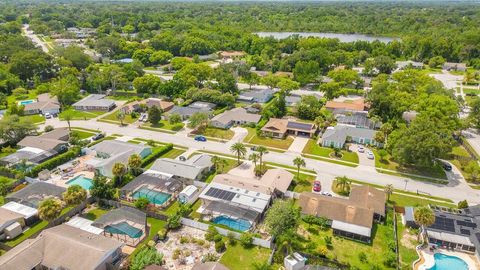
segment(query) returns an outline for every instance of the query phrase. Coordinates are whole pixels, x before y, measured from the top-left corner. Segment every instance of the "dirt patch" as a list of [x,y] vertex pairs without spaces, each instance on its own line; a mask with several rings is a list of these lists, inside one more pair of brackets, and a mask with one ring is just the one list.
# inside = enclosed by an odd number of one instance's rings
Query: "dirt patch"
[[406,230],[403,233],[402,237],[400,241],[403,246],[409,249],[415,249],[416,247],[416,245],[414,243],[416,242],[417,238],[416,236],[410,233]]

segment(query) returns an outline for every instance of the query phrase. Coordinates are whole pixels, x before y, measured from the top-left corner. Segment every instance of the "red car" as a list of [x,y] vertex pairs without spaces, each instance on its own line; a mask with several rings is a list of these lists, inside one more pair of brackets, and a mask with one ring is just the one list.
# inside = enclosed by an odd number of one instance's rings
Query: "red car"
[[321,185],[320,181],[316,180],[318,181],[314,181],[313,186],[313,191],[316,192],[320,192],[321,190]]

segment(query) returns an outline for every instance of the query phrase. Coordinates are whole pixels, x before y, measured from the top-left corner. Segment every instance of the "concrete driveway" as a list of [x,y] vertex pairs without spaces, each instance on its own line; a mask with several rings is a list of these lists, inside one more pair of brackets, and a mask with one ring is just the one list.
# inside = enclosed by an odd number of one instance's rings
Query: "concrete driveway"
[[357,152],[360,145],[355,144],[351,144],[349,148],[351,151],[357,153],[357,154],[359,158],[359,164],[361,165],[375,167],[375,160],[373,159],[368,159],[367,156],[366,152],[369,151],[368,148],[364,147],[365,150],[364,153]]
[[256,178],[255,175],[254,170],[254,166],[252,162],[248,162],[246,161],[241,164],[241,165],[234,168],[229,171],[228,174],[230,174],[242,177],[249,178]]
[[234,143],[239,142],[243,142],[244,138],[248,135],[248,130],[244,128],[240,127],[234,127],[230,129],[235,133],[230,142]]
[[296,136],[295,138],[294,136],[294,140],[288,149],[289,152],[300,153],[301,153],[308,142],[309,138],[307,137]]

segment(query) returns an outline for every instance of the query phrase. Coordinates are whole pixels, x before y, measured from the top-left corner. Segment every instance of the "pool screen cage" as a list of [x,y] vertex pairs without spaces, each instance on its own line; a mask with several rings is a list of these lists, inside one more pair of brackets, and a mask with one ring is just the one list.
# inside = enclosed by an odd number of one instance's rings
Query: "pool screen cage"
[[[124,226],[122,226],[119,224],[111,224],[106,226],[103,232],[104,236],[107,236],[111,238],[116,238],[116,239],[125,243],[132,246],[136,246],[140,241],[143,237],[134,238],[130,236],[130,232],[126,230]],[[107,228],[112,230],[107,231]],[[140,229],[136,228],[140,231],[142,231]]]
[[161,206],[166,205],[164,204],[168,202],[167,201],[162,204],[163,205],[159,205],[155,202],[157,201],[156,198],[158,196],[162,196],[162,194],[159,194],[159,192],[155,190],[147,188],[141,188],[134,192],[137,194],[138,198],[147,198],[149,201],[149,203],[153,204],[156,206]]
[[203,209],[209,213],[219,213],[227,216],[234,217],[237,219],[243,219],[255,223],[260,214],[254,210],[232,205],[217,201],[212,201]]

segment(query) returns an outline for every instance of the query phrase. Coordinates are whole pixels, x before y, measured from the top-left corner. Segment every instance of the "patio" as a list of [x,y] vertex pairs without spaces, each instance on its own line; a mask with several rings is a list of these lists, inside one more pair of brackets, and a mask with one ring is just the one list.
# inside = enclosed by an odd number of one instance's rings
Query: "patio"
[[94,179],[94,172],[91,167],[89,167],[85,162],[91,158],[91,156],[82,156],[75,159],[59,166],[50,172],[50,178],[44,181],[50,183],[63,187],[68,188],[67,182],[78,176],[82,175],[87,178]]

